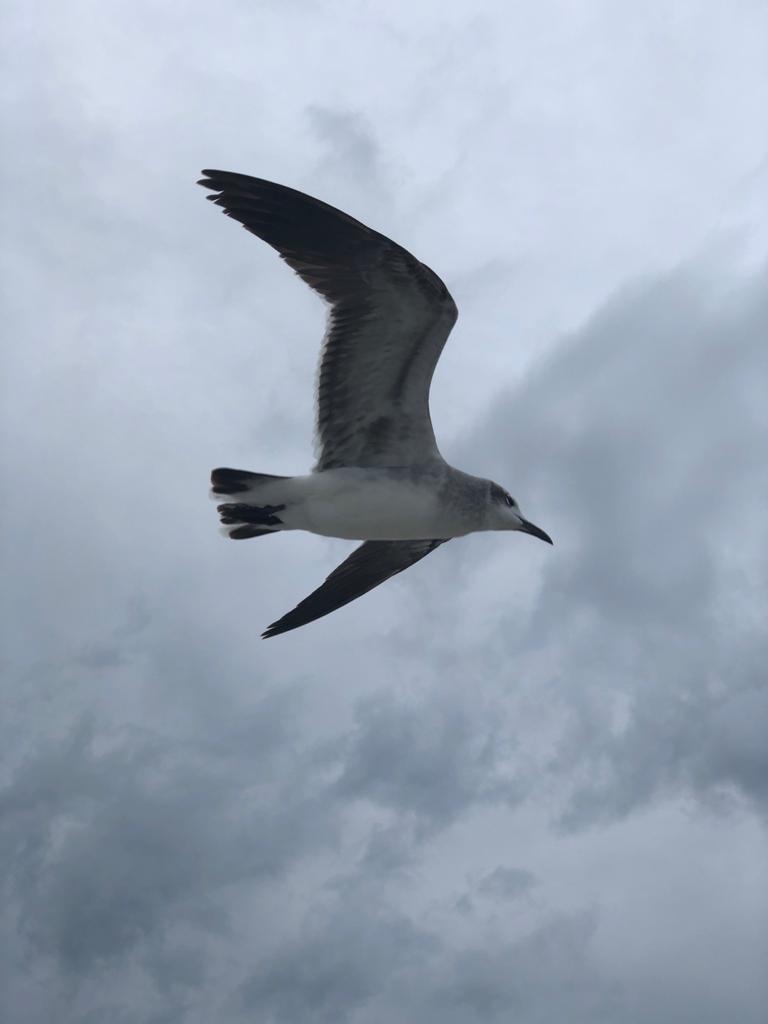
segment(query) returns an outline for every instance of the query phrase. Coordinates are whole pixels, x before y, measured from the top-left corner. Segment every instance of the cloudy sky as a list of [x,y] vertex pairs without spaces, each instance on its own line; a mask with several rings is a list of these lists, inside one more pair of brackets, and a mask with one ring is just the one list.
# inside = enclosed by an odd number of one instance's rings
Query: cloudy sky
[[[393,1024],[645,1024],[759,1024],[768,1008],[768,745],[768,528],[767,165],[768,15],[761,1],[619,3],[596,0],[198,2],[46,0],[6,6],[3,40],[3,683],[0,723],[0,1017],[11,1024]],[[220,464],[278,473],[304,472],[312,462],[310,399],[323,307],[269,250],[205,203],[195,178],[210,165],[271,178],[321,196],[401,242],[445,278],[462,312],[434,380],[433,418],[446,458],[507,486],[556,546],[493,533],[456,541],[344,611],[267,643],[258,632],[316,586],[352,545],[297,533],[235,545],[221,539],[207,492],[209,469]]]

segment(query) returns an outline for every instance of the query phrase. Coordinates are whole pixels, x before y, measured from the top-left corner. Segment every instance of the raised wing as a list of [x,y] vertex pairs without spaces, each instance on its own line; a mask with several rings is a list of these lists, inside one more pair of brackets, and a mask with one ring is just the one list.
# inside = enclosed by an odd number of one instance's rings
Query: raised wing
[[322,585],[293,609],[266,629],[261,637],[269,638],[306,624],[328,614],[368,592],[392,576],[403,571],[424,557],[445,541],[441,539],[427,540],[385,541],[366,541],[330,574]]
[[429,413],[428,396],[434,368],[458,314],[455,303],[437,275],[400,246],[333,207],[293,189],[257,178],[215,170],[204,170],[200,184],[218,193],[208,198],[275,249],[300,277],[330,303],[329,321],[321,355],[316,398],[316,432],[319,451],[317,470],[346,466],[386,466],[419,464],[439,457]]

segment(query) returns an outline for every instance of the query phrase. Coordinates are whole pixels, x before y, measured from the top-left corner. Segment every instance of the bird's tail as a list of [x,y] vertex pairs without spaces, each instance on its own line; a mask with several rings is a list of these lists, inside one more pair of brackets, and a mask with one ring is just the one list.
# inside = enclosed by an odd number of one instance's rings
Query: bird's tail
[[213,495],[241,495],[247,492],[254,492],[263,487],[274,483],[291,479],[290,477],[265,474],[227,468],[219,468],[213,470],[211,474],[211,490]]
[[283,524],[280,514],[286,507],[278,498],[282,483],[291,478],[225,468],[212,470],[211,479],[211,496],[237,496],[237,501],[224,503],[217,506],[224,532],[232,539],[247,539],[281,531]]

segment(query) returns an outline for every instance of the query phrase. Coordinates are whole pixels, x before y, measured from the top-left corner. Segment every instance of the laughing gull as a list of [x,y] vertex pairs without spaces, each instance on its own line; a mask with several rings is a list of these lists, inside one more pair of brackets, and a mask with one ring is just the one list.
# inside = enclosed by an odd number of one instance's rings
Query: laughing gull
[[284,261],[329,304],[328,324],[322,347],[316,390],[317,463],[309,475],[286,477],[222,468],[212,471],[212,494],[233,499],[217,507],[229,538],[245,539],[288,530],[305,530],[319,535],[365,541],[308,597],[264,631],[265,639],[296,628],[334,611],[412,565],[450,539],[478,531],[515,529],[553,543],[545,532],[524,518],[516,501],[499,484],[458,471],[445,462],[437,447],[427,402],[434,369],[458,314],[456,305],[441,279],[402,247],[334,207],[286,186],[231,172],[205,170],[199,184],[215,193],[206,197],[277,251]]

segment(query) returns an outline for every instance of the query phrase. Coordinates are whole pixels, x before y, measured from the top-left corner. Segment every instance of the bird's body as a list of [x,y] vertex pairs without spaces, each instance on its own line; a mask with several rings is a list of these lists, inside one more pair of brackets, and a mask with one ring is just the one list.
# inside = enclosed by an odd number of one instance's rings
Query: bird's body
[[450,467],[440,456],[429,415],[429,391],[434,368],[458,314],[454,301],[437,275],[400,246],[333,207],[285,186],[229,172],[205,171],[200,183],[216,193],[209,198],[267,243],[330,305],[329,323],[322,349],[316,394],[316,428],[319,456],[312,474],[287,478],[226,468],[212,471],[212,494],[229,498],[218,509],[229,537],[245,539],[288,530],[303,530],[321,535],[365,541],[318,589],[263,634],[272,636],[304,624],[335,610],[406,568],[449,539],[484,530],[520,530],[552,543],[548,535],[522,517],[516,502],[501,486]]
[[254,485],[251,489],[238,495],[238,500],[263,507],[285,506],[279,514],[281,530],[301,530],[325,536],[355,540],[404,540],[421,539],[428,535],[445,540],[494,527],[487,517],[489,481],[459,472],[438,459],[431,463],[407,467],[376,468],[366,467],[341,467]]

